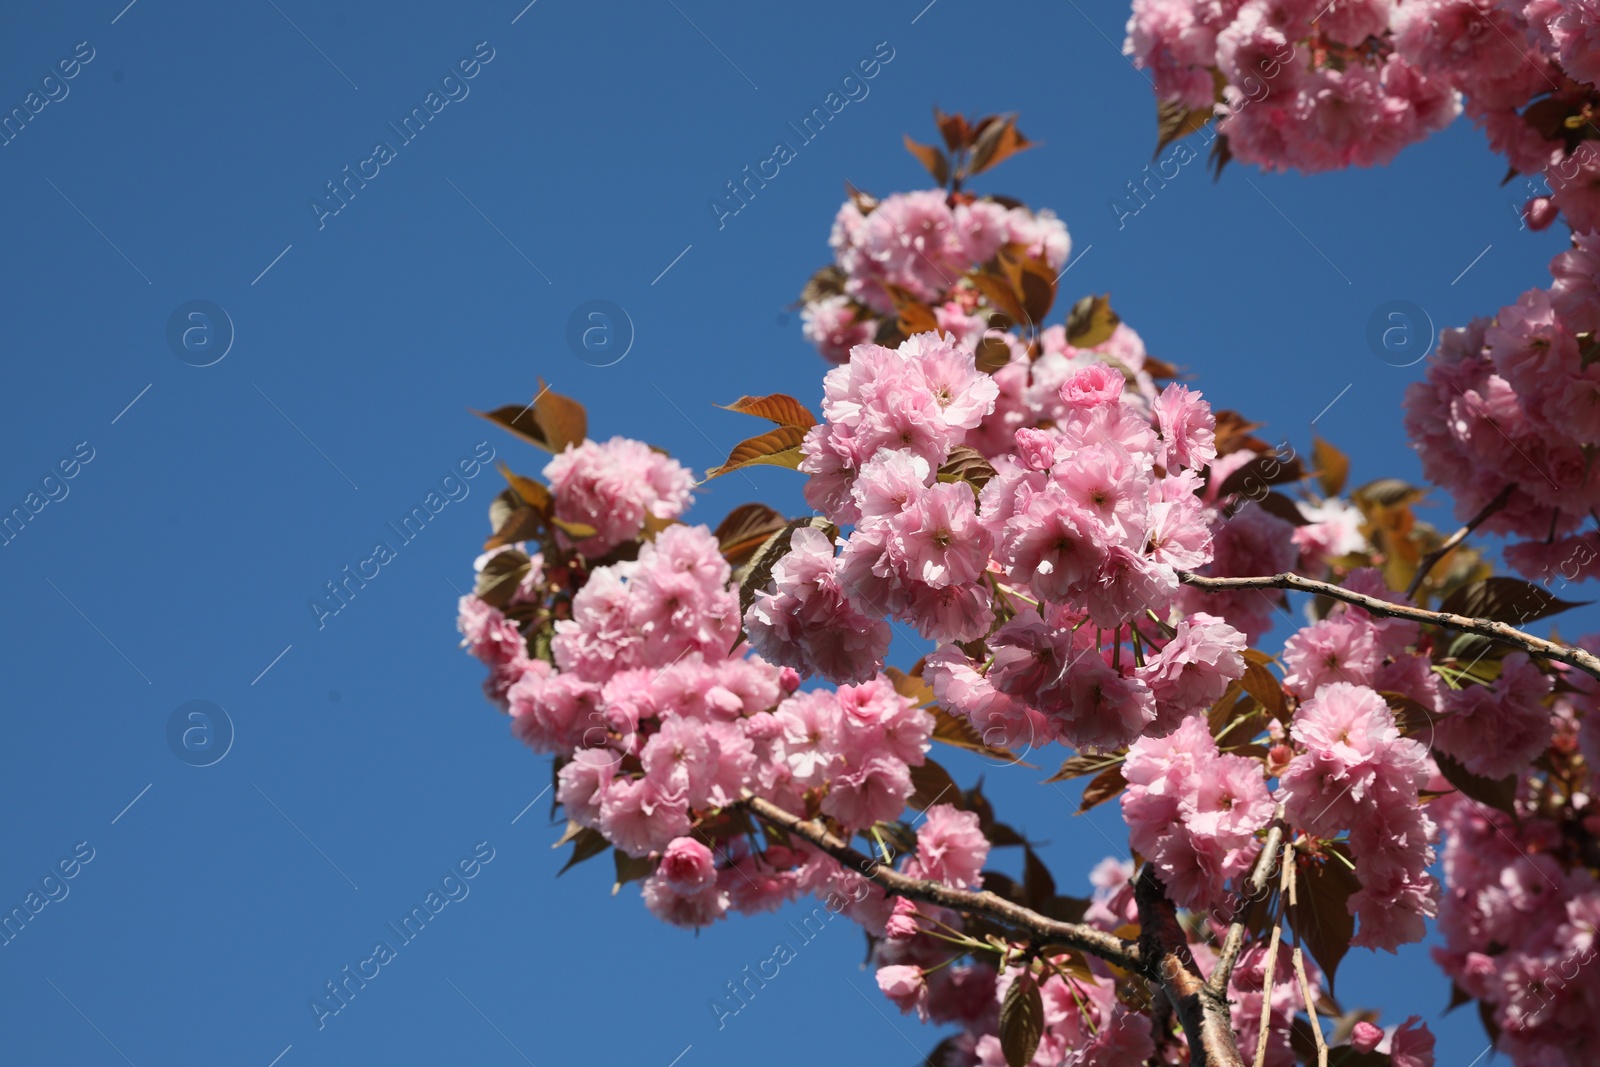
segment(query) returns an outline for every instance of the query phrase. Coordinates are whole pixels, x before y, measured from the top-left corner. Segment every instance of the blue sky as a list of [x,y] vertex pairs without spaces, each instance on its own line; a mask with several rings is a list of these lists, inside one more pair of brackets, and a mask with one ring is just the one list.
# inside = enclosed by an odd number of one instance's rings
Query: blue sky
[[[4,653],[0,906],[13,908],[62,861],[75,873],[0,956],[9,1061],[81,1064],[555,1063],[810,1064],[825,1054],[912,1064],[936,1039],[878,999],[856,930],[830,926],[720,1031],[708,1001],[788,934],[782,915],[722,924],[696,937],[649,920],[630,889],[611,899],[606,861],[557,877],[544,761],[519,746],[477,690],[482,671],[454,646],[453,600],[466,584],[499,475],[480,474],[321,628],[308,604],[484,442],[517,470],[535,475],[543,458],[467,412],[531,397],[538,375],[589,405],[592,435],[637,435],[703,471],[751,426],[710,403],[776,390],[814,402],[823,370],[787,306],[817,265],[846,179],[879,195],[924,183],[900,136],[932,140],[931,105],[974,113],[1014,110],[1040,146],[976,183],[1061,213],[1079,253],[1061,297],[1106,291],[1156,355],[1189,368],[1213,402],[1253,414],[1303,449],[1311,426],[1353,455],[1355,479],[1417,473],[1397,414],[1401,391],[1422,369],[1385,364],[1366,344],[1368,321],[1387,301],[1411,301],[1439,328],[1490,312],[1543,279],[1560,236],[1520,231],[1503,165],[1465,123],[1405,152],[1390,168],[1301,179],[1230,168],[1218,184],[1192,163],[1131,218],[1111,206],[1152,157],[1155,111],[1147,81],[1119,55],[1125,7],[1109,0],[1027,5],[949,0],[766,7],[702,0],[335,3],[97,0],[11,8],[0,34],[0,112],[55,97],[0,145],[0,192],[12,206],[0,259],[6,417],[0,424],[0,503],[55,496],[0,553],[0,596],[14,614]],[[1124,844],[1114,810],[1072,819],[1076,791],[951,756],[945,762],[967,782],[984,772],[1002,815],[1042,842],[1065,891],[1085,891],[1087,867]],[[1394,961],[1353,952],[1339,975],[1342,997],[1434,1023],[1444,1064],[1468,1064],[1486,1044],[1469,1009],[1439,1021],[1447,989],[1419,948]],[[712,201],[873,53],[893,58],[741,212],[719,219]],[[475,876],[446,884],[452,901],[323,1029],[308,1004],[464,861]],[[623,309],[635,334],[625,359],[601,368],[568,348],[568,320],[595,299]],[[798,478],[770,468],[716,482],[691,514],[711,523],[750,498],[798,509]],[[168,744],[194,700],[224,709],[232,743],[211,766],[186,765]],[[334,214],[327,183],[368,175]],[[436,115],[394,131],[434,91]]]

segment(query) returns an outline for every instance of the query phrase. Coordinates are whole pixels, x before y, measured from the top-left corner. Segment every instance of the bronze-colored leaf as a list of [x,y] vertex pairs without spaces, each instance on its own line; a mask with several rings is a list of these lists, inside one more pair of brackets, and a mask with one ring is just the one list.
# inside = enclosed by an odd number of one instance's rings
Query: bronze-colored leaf
[[1213,117],[1214,109],[1210,104],[1200,108],[1191,108],[1177,100],[1158,101],[1158,143],[1152,157],[1153,159],[1170,143],[1199,130]]
[[937,480],[941,482],[965,481],[973,486],[975,490],[980,490],[995,474],[994,468],[983,455],[974,449],[959,444],[952,449],[946,462],[937,472]]
[[530,558],[524,553],[516,550],[508,550],[497,553],[488,559],[477,576],[474,595],[494,608],[504,608],[516,591],[524,577],[529,573],[531,566]]
[[800,446],[806,434],[806,430],[792,426],[780,426],[770,431],[748,439],[736,445],[722,464],[707,471],[705,481],[747,466],[761,464],[797,469],[801,460]]
[[1026,766],[1017,755],[1008,750],[989,745],[966,719],[957,717],[941,707],[932,708],[935,716],[935,725],[931,736],[934,741]]
[[993,167],[1011,156],[1034,146],[1015,126],[1015,116],[1007,116],[994,120],[986,120],[986,124],[981,126],[972,148],[968,173],[977,174]]
[[1270,715],[1280,721],[1287,721],[1288,717],[1286,702],[1281,685],[1276,677],[1264,666],[1254,663],[1247,663],[1244,675],[1240,679],[1241,684]]
[[1095,807],[1119,795],[1127,785],[1120,763],[1101,772],[1086,785],[1076,814],[1083,814]]
[[910,768],[910,776],[915,790],[907,801],[908,805],[922,812],[935,804],[950,804],[959,808],[964,807],[964,799],[961,791],[945,768],[931,759],[925,759],[924,763]]
[[963,115],[957,114],[945,114],[935,105],[934,118],[949,152],[954,153],[970,145],[971,131]]
[[486,412],[475,413],[539,447],[554,453],[562,452],[569,444],[581,443],[587,435],[587,419],[585,409],[576,400],[551,392],[540,377],[540,390],[531,403],[525,406],[509,405]]
[[921,144],[915,141],[908,135],[903,135],[905,147],[928,171],[938,186],[943,187],[949,182],[949,161],[944,152],[934,146]]
[[542,512],[547,511],[552,501],[551,493],[543,483],[514,473],[502,462],[497,466],[509,485],[526,504]]
[[735,508],[718,526],[713,533],[724,557],[733,568],[741,566],[775,533],[788,522],[782,514],[763,504],[749,503]]
[[847,194],[852,203],[863,216],[869,215],[880,204],[878,199],[858,189],[847,180],[845,183]]
[[614,851],[616,878],[611,892],[614,897],[625,884],[648,877],[655,869],[657,864],[648,857],[634,857],[619,849]]
[[847,277],[842,269],[836,265],[831,264],[818,270],[807,282],[800,295],[800,302],[804,304],[817,302],[829,296],[842,295]]
[[779,425],[808,429],[816,424],[817,419],[804,405],[791,396],[776,393],[758,397],[745,396],[729,405],[719,405],[730,411],[752,415],[769,420]]
[[1120,758],[1115,756],[1078,754],[1064,761],[1056,773],[1045,780],[1045,784],[1082,777],[1103,772],[1111,765],[1120,762]]
[[1559,599],[1541,586],[1508,576],[1495,576],[1467,583],[1451,593],[1439,606],[1439,611],[1475,618],[1483,618],[1520,625],[1583,605]]
[[1013,284],[1001,271],[987,268],[970,275],[969,279],[995,309],[1017,324],[1032,323]]
[[575,540],[583,540],[595,537],[599,531],[594,527],[584,523],[566,520],[552,515],[549,520],[551,524],[559,529]]
[[1359,503],[1372,504],[1387,507],[1394,507],[1414,503],[1422,499],[1426,494],[1426,490],[1411,485],[1401,480],[1392,478],[1384,478],[1367,483],[1354,491],[1351,496]]
[[882,671],[900,695],[913,700],[919,705],[931,702],[934,698],[932,690],[923,679],[921,673],[920,662],[909,674],[892,666],[885,666]]
[[1473,774],[1453,758],[1435,750],[1433,754],[1436,763],[1445,779],[1465,796],[1497,810],[1515,815],[1516,777],[1512,776],[1497,780]]
[[1276,453],[1261,453],[1230,473],[1217,489],[1218,497],[1241,493],[1255,500],[1264,495],[1267,486],[1298,482],[1306,476],[1298,457],[1279,459]]
[[1031,257],[1020,259],[1017,287],[1022,297],[1022,307],[1032,323],[1041,323],[1049,312],[1056,297],[1056,274],[1046,263]]
[[595,829],[578,826],[574,832],[575,824],[569,823],[567,833],[552,847],[557,848],[569,841],[574,842],[574,848],[565,865],[558,871],[558,875],[563,874],[574,866],[600,854],[610,847],[610,843]]
[[788,551],[793,533],[804,527],[816,528],[826,531],[835,530],[824,517],[808,516],[803,518],[788,521],[763,542],[752,554],[739,579],[739,606],[741,619],[747,613],[757,594],[764,590],[771,580],[773,568]]
[[1244,449],[1260,452],[1270,451],[1270,445],[1251,434],[1254,429],[1260,428],[1263,424],[1249,421],[1238,412],[1226,408],[1215,411],[1216,427],[1215,437],[1218,456],[1225,455]]
[[992,374],[1011,363],[1013,356],[1010,346],[1002,337],[987,333],[978,342],[975,355],[976,368],[986,373]]
[[1318,437],[1313,436],[1312,459],[1317,468],[1317,476],[1325,496],[1331,497],[1339,494],[1347,481],[1350,464],[1349,458],[1345,453]]
[[1024,892],[1030,903],[1036,908],[1054,899],[1057,893],[1053,876],[1031,847],[1024,847],[1024,877],[1023,884]]
[[1268,491],[1258,502],[1265,511],[1295,526],[1310,525],[1310,520],[1306,518],[1292,499],[1282,494]]
[[1003,1001],[999,1018],[999,1035],[1003,1054],[1009,1067],[1026,1067],[1032,1060],[1039,1046],[1045,1023],[1042,997],[1031,972],[1024,972],[1010,986]]
[[518,505],[510,509],[504,522],[483,545],[485,551],[531,539],[545,526],[544,517],[533,508],[523,505]]
[[1092,348],[1103,343],[1111,337],[1121,318],[1111,309],[1108,295],[1083,297],[1069,310],[1066,326],[1066,338],[1069,344],[1077,348]]

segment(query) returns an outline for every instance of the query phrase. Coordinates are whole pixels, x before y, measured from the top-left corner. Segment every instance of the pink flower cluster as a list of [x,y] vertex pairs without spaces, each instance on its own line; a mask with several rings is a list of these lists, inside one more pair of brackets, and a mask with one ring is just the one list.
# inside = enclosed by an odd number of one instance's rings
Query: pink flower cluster
[[1420,804],[1419,791],[1434,775],[1425,745],[1401,735],[1385,699],[1371,688],[1337,680],[1323,685],[1299,706],[1289,733],[1301,747],[1281,776],[1279,790],[1289,824],[1316,838],[1333,839],[1348,829],[1348,844],[1362,888],[1350,897],[1347,907],[1360,921],[1353,945],[1392,951],[1399,945],[1422,939],[1426,918],[1437,913],[1438,887],[1426,870],[1435,860],[1436,826]]
[[[1449,124],[1461,112],[1456,90],[1462,66],[1436,54],[1438,41],[1455,42],[1452,32],[1438,30],[1429,41],[1406,31],[1429,15],[1416,9],[1477,8],[1473,0],[1448,3],[1378,0],[1345,0],[1331,5],[1312,0],[1246,0],[1242,3],[1217,3],[1210,0],[1134,0],[1124,50],[1138,66],[1151,70],[1158,96],[1193,109],[1216,109],[1232,155],[1271,170],[1294,168],[1307,172],[1387,163],[1405,146]],[[1518,63],[1517,49],[1503,48]]]
[[1406,427],[1420,454],[1426,476],[1449,491],[1463,520],[1481,510],[1510,485],[1514,487],[1505,505],[1482,525],[1483,531],[1530,539],[1507,550],[1506,563],[1531,578],[1572,580],[1595,574],[1600,540],[1593,530],[1581,531],[1590,510],[1600,506],[1600,479],[1593,475],[1587,452],[1600,445],[1600,365],[1594,365],[1595,331],[1600,327],[1600,235],[1580,234],[1573,249],[1557,255],[1550,266],[1555,279],[1549,289],[1532,289],[1491,320],[1478,319],[1466,328],[1445,331],[1425,381],[1412,384],[1406,392]]
[[1600,966],[1595,963],[1600,916],[1600,886],[1586,864],[1564,859],[1563,831],[1555,821],[1528,815],[1515,818],[1462,796],[1436,802],[1448,840],[1443,860],[1447,888],[1438,925],[1445,944],[1432,950],[1435,959],[1459,988],[1486,1006],[1501,1032],[1497,1047],[1519,1065],[1588,1063],[1600,1038]]
[[1065,227],[1054,214],[967,196],[947,196],[941,189],[889,195],[875,204],[868,198],[847,199],[835,218],[830,239],[836,263],[847,275],[845,294],[878,313],[889,316],[897,309],[885,286],[900,287],[925,304],[938,302],[970,268],[991,259],[1003,246],[1016,243],[1057,270],[1066,264],[1071,244]]
[[1275,808],[1260,761],[1240,755],[1220,753],[1203,716],[1192,716],[1166,738],[1143,737],[1131,744],[1122,772],[1129,785],[1121,799],[1122,815],[1129,826],[1130,846],[1155,864],[1173,900],[1184,907],[1202,911],[1222,902],[1226,883],[1251,868],[1261,846],[1254,835],[1271,821]]
[[575,548],[590,558],[599,558],[618,545],[639,536],[648,517],[663,520],[677,519],[688,507],[694,479],[688,469],[640,441],[615,436],[605,443],[587,441],[570,446],[550,460],[543,471],[554,496],[556,518],[590,527],[597,532],[591,537],[573,539]]

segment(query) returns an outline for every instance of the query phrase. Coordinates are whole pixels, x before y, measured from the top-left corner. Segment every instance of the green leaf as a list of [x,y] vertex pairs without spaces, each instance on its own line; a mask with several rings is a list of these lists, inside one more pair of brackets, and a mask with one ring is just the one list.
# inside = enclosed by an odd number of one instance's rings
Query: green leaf
[[1191,108],[1177,100],[1158,101],[1158,141],[1153,158],[1170,143],[1199,130],[1213,117],[1214,108],[1211,104],[1200,108]]
[[1467,583],[1450,594],[1439,606],[1440,611],[1469,617],[1490,619],[1515,624],[1524,624],[1583,604],[1558,599],[1542,587],[1513,577],[1496,576]]
[[1023,973],[1008,989],[1001,1008],[999,1020],[999,1033],[1002,1050],[1009,1067],[1027,1067],[1038,1048],[1044,1027],[1044,1010],[1039,990],[1031,973]]
[[563,874],[574,866],[600,854],[610,847],[610,843],[597,831],[569,821],[566,833],[551,847],[558,848],[570,841],[575,845],[567,862],[557,874]]

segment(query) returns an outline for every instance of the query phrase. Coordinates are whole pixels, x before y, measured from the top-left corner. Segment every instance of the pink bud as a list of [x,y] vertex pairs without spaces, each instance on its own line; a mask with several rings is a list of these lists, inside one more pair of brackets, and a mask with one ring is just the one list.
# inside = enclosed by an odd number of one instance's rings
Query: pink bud
[[1384,1031],[1370,1022],[1364,1020],[1357,1023],[1353,1029],[1350,1039],[1350,1044],[1357,1052],[1364,1053],[1372,1052],[1382,1040],[1384,1036]]
[[1523,210],[1523,216],[1529,228],[1535,231],[1541,231],[1551,226],[1559,215],[1559,211],[1549,197],[1536,197],[1529,200]]

